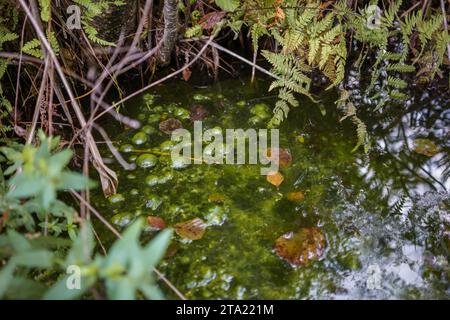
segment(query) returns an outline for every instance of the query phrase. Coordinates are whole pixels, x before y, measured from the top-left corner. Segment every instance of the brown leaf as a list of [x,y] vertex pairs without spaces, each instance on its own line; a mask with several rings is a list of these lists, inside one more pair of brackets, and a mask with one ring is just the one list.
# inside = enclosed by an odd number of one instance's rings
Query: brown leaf
[[160,230],[166,228],[166,224],[164,220],[160,217],[156,216],[148,216],[147,219],[148,224],[153,228],[157,230]]
[[190,78],[192,73],[190,69],[188,68],[187,68],[183,70],[182,74],[184,81],[188,81]]
[[176,233],[183,238],[191,240],[196,240],[201,239],[204,235],[206,228],[206,224],[203,220],[199,218],[195,218],[195,219],[184,222],[178,223],[174,226],[175,230]]
[[266,178],[268,182],[277,187],[283,182],[284,178],[282,174],[278,172],[276,172],[268,174]]
[[226,12],[224,11],[214,11],[216,12],[211,12],[203,16],[198,22],[204,30],[208,30],[211,29],[225,16]]
[[297,233],[289,232],[283,235],[276,240],[275,252],[278,256],[294,266],[306,266],[312,262],[318,260],[322,255],[326,246],[326,238],[322,231],[319,228],[313,227],[311,228],[302,228]]
[[292,162],[292,156],[288,150],[287,149],[279,148],[268,148],[266,151],[266,157],[272,162],[280,165],[281,167],[286,168],[290,166]]
[[295,192],[290,192],[286,194],[286,198],[291,201],[299,201],[304,200],[305,197],[303,192],[299,191]]
[[190,109],[190,113],[189,116],[191,121],[196,121],[203,120],[208,115],[208,111],[201,105],[195,105]]
[[414,151],[417,153],[425,155],[429,157],[431,157],[435,155],[439,150],[439,149],[431,140],[427,139],[415,139],[414,142]]
[[180,121],[176,119],[172,118],[167,119],[167,120],[160,122],[159,127],[160,130],[165,133],[169,134],[173,131],[177,129],[182,128],[182,125]]

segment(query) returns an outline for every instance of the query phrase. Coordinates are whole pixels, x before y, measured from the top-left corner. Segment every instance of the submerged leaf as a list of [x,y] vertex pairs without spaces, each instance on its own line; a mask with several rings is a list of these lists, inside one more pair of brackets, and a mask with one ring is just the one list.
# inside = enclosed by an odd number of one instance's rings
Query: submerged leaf
[[319,228],[313,227],[311,228],[302,228],[297,233],[289,232],[283,235],[276,240],[275,252],[278,256],[294,266],[307,266],[310,262],[318,260],[322,255],[326,246],[326,241],[325,236]]
[[164,220],[160,217],[156,216],[148,216],[147,219],[148,224],[154,229],[159,230],[166,228],[166,224]]
[[283,182],[284,178],[282,174],[278,172],[274,172],[276,173],[272,173],[268,174],[266,178],[268,182],[277,187]]
[[182,125],[180,121],[176,119],[172,118],[167,119],[167,120],[160,122],[159,127],[160,130],[165,133],[169,134],[173,131],[177,129],[182,128]]
[[195,219],[184,222],[179,223],[175,225],[175,230],[177,234],[183,238],[191,240],[196,240],[201,239],[204,235],[206,227],[206,223],[201,219],[199,218],[195,218]]
[[268,148],[266,152],[266,157],[272,161],[272,162],[280,165],[281,167],[286,168],[290,166],[292,162],[292,156],[288,150],[287,149],[279,148]]
[[431,140],[427,139],[415,139],[414,142],[414,151],[417,153],[425,155],[429,157],[431,157],[435,155],[439,150],[439,149]]
[[190,113],[189,116],[191,121],[198,121],[202,120],[206,117],[208,116],[208,112],[203,106],[199,105],[195,105],[190,109]]
[[291,201],[299,201],[304,200],[305,197],[303,192],[299,191],[295,192],[290,192],[286,194],[286,198]]

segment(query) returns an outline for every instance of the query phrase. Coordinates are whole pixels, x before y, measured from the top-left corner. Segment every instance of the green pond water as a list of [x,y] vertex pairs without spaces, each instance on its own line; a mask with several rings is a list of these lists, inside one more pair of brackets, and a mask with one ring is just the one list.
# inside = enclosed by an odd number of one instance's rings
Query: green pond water
[[[261,79],[252,85],[246,79],[224,81],[204,87],[196,87],[188,83],[175,81],[161,86],[127,105],[126,114],[141,121],[144,126],[140,129],[118,128],[117,123],[104,124],[112,140],[127,162],[132,163],[144,153],[154,154],[143,161],[148,167],[125,170],[110,156],[106,147],[103,153],[119,177],[118,195],[108,200],[96,191],[91,202],[120,230],[137,216],[159,216],[170,226],[196,218],[204,220],[208,224],[202,239],[190,241],[175,234],[167,256],[158,267],[188,299],[293,299],[402,298],[450,298],[449,251],[450,247],[449,170],[449,145],[450,118],[448,97],[433,97],[431,93],[418,93],[402,106],[395,106],[375,118],[365,117],[364,109],[374,108],[361,103],[358,109],[371,134],[372,146],[366,155],[362,149],[352,152],[356,142],[355,129],[349,120],[338,122],[342,115],[335,105],[336,95],[332,93],[320,94],[321,107],[302,97],[300,104],[280,126],[280,147],[290,151],[293,161],[289,167],[279,169],[285,179],[278,188],[268,182],[260,172],[260,165],[191,165],[184,168],[174,168],[170,158],[170,135],[159,131],[159,123],[166,118],[179,118],[184,128],[193,131],[193,125],[188,117],[191,106],[202,105],[209,113],[203,121],[203,128],[265,128],[268,119],[264,104],[271,109],[277,98],[266,91],[270,82]],[[306,265],[292,266],[273,252],[277,239],[288,232],[317,227],[326,238],[326,247],[318,258]],[[304,198],[295,202],[286,198],[289,192],[303,192]],[[147,228],[143,241],[148,241],[157,231]],[[168,298],[177,298],[162,282],[161,287]],[[112,240],[112,235],[105,230],[102,237]],[[428,148],[428,156],[420,148],[420,142]]]

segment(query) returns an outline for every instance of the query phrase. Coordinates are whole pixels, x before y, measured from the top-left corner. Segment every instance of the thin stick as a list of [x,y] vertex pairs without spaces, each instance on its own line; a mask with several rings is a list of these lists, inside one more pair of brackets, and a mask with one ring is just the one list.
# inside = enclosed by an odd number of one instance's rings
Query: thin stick
[[[448,33],[448,29],[447,16],[444,1],[442,0],[440,0],[441,8],[443,15],[443,20],[444,26],[446,33]],[[450,43],[447,43],[447,54],[449,61],[450,59]]]
[[104,139],[109,149],[120,165],[126,170],[132,170],[136,168],[136,166],[134,163],[130,164],[124,160],[124,159],[118,150],[115,148],[106,132],[105,131],[102,127],[95,123],[93,123],[93,127],[97,130]]
[[217,48],[217,49],[226,53],[242,61],[265,74],[270,76],[276,79],[280,79],[280,77],[265,69],[245,58],[229,50],[214,42],[212,42],[209,44],[213,47]]
[[105,110],[94,118],[93,121],[95,121],[106,113],[108,109],[113,108],[138,95],[159,84],[175,76],[191,66],[195,61],[199,59],[208,46],[211,44],[214,37],[212,35],[206,43],[198,53],[190,62],[186,64],[181,68],[162,78],[136,91],[128,96],[117,102],[113,104],[109,108]]
[[[57,58],[40,26],[39,22],[32,13],[25,2],[25,0],[18,0],[25,13],[29,18],[42,45],[45,49],[45,51],[53,62],[56,70],[65,89],[70,98],[70,102],[82,127],[86,126],[86,121],[80,107],[77,103],[68,81]],[[117,182],[117,178],[114,172],[105,165],[102,160],[100,154],[90,130],[85,132],[86,142],[90,147],[93,159],[93,163],[99,174],[102,184],[102,188],[105,193],[115,192]]]

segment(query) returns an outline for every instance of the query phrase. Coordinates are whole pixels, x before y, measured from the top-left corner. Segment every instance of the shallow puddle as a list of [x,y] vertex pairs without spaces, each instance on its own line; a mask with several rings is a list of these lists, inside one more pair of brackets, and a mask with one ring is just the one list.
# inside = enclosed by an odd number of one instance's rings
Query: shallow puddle
[[[139,164],[135,170],[125,170],[115,161],[111,165],[119,174],[119,193],[108,200],[98,193],[93,195],[92,203],[118,228],[124,227],[138,215],[152,216],[146,235],[151,237],[159,227],[167,226],[184,229],[182,223],[201,218],[188,225],[191,238],[175,235],[168,253],[159,268],[188,299],[287,299],[308,298],[317,299],[340,298],[448,298],[450,273],[449,262],[450,235],[449,188],[449,143],[450,113],[445,110],[450,101],[444,97],[417,96],[409,113],[403,115],[395,110],[374,121],[379,125],[372,125],[368,117],[361,116],[368,126],[373,145],[367,155],[361,150],[352,152],[356,142],[355,129],[349,121],[339,122],[341,115],[334,104],[336,97],[333,93],[321,96],[322,109],[302,97],[299,108],[292,110],[280,127],[280,147],[292,155],[292,163],[279,169],[284,181],[277,187],[260,174],[260,165],[234,165],[208,164],[181,166],[170,160],[170,134],[164,133],[180,125],[172,121],[160,127],[160,123],[171,118],[178,120],[184,128],[193,131],[192,116],[203,120],[203,129],[265,128],[276,98],[266,91],[270,82],[260,80],[252,86],[247,79],[226,81],[203,88],[196,88],[186,82],[172,82],[148,93],[128,105],[125,113],[142,121],[143,126],[140,130],[106,128],[127,162]],[[298,232],[298,241],[308,241],[309,246],[296,245],[305,250],[306,263],[280,258],[281,237],[291,238]],[[168,298],[176,297],[162,284]],[[317,242],[303,235],[308,231]],[[366,106],[362,105],[357,109],[364,113]]]

